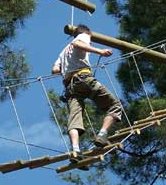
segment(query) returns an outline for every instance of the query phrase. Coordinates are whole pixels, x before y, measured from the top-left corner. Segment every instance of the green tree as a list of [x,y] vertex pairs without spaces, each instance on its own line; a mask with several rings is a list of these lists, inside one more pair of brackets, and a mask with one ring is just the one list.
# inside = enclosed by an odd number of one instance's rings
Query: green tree
[[[124,147],[109,155],[107,155],[106,163],[98,165],[96,169],[107,169],[107,171],[115,172],[121,179],[121,184],[134,185],[138,184],[141,185],[146,185],[149,183],[153,184],[157,179],[157,175],[161,173],[166,174],[166,152],[165,150],[166,144],[165,140],[166,126],[162,120],[162,127],[152,127],[142,131],[140,135],[134,135],[127,140],[124,144]],[[165,39],[166,35],[165,29],[166,27],[166,16],[165,18],[166,5],[164,0],[141,1],[131,0],[120,1],[114,0],[103,0],[106,4],[106,13],[114,16],[120,26],[120,33],[119,37],[124,40],[143,46],[146,46]],[[131,123],[137,120],[148,117],[151,111],[152,111],[150,107],[142,87],[138,72],[132,58],[124,60],[119,66],[117,73],[117,78],[121,84],[124,97],[123,101],[125,105],[125,109]],[[151,60],[137,55],[136,60],[143,79],[144,83],[148,90],[150,103],[155,111],[156,110],[165,109],[166,101],[165,97],[166,89],[165,82],[166,76],[166,65]],[[53,96],[53,92],[52,90],[51,99],[58,116],[61,121],[62,125],[66,130],[66,125],[67,117],[61,109],[65,108],[61,103],[57,101],[57,97]],[[88,111],[93,123],[97,123],[101,122],[102,116],[92,108],[92,103],[88,102]],[[65,176],[65,180],[74,184],[86,184],[78,174],[76,175],[69,174],[69,176]],[[82,142],[84,146],[87,146],[87,142],[89,141],[91,132],[88,128],[86,137],[83,138]],[[120,126],[126,127],[127,123],[124,119],[122,124],[118,124],[114,126],[113,130],[118,130]],[[96,170],[96,174],[91,174],[90,177],[95,185],[99,183],[95,180],[98,176]],[[94,125],[95,130],[98,130],[97,124]],[[161,48],[157,48],[161,52],[165,51]],[[107,182],[101,182],[98,184],[107,184]],[[84,124],[88,126],[86,119]],[[57,103],[62,105],[60,106],[55,105]],[[104,180],[108,180],[105,176]]]
[[[143,1],[143,0],[139,1],[133,0],[120,1],[112,0],[107,0],[107,13],[115,16],[120,25],[120,38],[130,42],[135,43],[139,45],[146,46],[166,39],[166,35],[165,29],[166,25],[166,19],[165,15],[166,11],[165,9],[166,5],[164,0]],[[144,81],[151,87],[153,94],[156,93],[162,96],[166,94],[166,87],[162,84],[165,84],[165,76],[166,68],[165,64],[158,63],[157,61],[151,61],[147,59],[137,56],[136,59],[143,77]],[[122,85],[124,92],[127,98],[131,98],[133,93],[135,95],[140,89],[140,82],[137,76],[137,72],[134,64],[131,58],[128,62],[124,61],[124,63],[120,66],[118,71],[117,76],[119,80]],[[161,52],[165,51],[161,48],[157,48]]]
[[[0,3],[0,88],[1,86],[0,95],[0,100],[2,101],[6,99],[7,95],[7,91],[4,87],[13,85],[26,81],[22,79],[24,79],[28,76],[29,72],[29,68],[24,54],[22,50],[20,51],[13,51],[9,46],[9,41],[16,36],[16,32],[19,27],[24,25],[24,23],[25,19],[31,15],[35,8],[35,1],[33,0],[1,0]],[[15,86],[11,88],[11,92],[15,98],[16,94],[17,90],[23,87],[24,89],[25,85],[21,85],[19,86]]]
[[[148,129],[139,136],[132,136],[125,144],[124,149],[119,152],[114,158],[114,162],[112,166],[116,173],[128,182],[126,184],[146,184],[152,182],[153,179],[159,172],[166,173],[165,138],[166,128],[164,124],[166,122],[162,122],[162,127]],[[166,36],[165,28],[166,26],[166,19],[165,15],[166,11],[166,5],[164,0],[141,1],[131,0],[120,1],[114,0],[105,0],[107,13],[113,15],[116,19],[120,26],[120,38],[127,41],[140,45],[145,46],[165,40]],[[133,58],[129,58],[122,62],[117,72],[117,77],[122,87],[125,97],[127,113],[131,121],[138,120],[147,117],[151,111],[150,106],[149,106],[144,92],[142,86]],[[139,69],[150,99],[151,104],[154,110],[165,109],[165,95],[166,91],[165,84],[166,65],[148,59],[143,58],[138,55],[136,59]],[[161,52],[165,51],[159,46],[157,50]],[[121,54],[124,54],[123,50]]]

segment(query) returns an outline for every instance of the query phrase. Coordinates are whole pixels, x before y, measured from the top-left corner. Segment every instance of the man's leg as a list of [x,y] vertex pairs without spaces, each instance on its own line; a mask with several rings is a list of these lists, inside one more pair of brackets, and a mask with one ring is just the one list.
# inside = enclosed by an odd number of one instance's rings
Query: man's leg
[[77,129],[73,129],[69,131],[69,134],[72,146],[73,151],[80,152],[79,143],[79,133]]
[[108,131],[111,126],[115,121],[115,119],[111,116],[109,115],[104,118],[102,126],[98,135],[99,135],[103,136],[101,135],[107,135]]
[[68,122],[69,137],[70,137],[72,147],[73,151],[77,151],[78,152],[80,151],[79,146],[79,138],[80,132],[84,132],[83,120],[83,116],[82,118],[84,104],[83,101],[79,100],[76,98],[72,98],[68,101],[69,109],[69,113],[70,111]]
[[109,144],[110,144],[110,143],[107,138],[108,131],[111,126],[115,121],[115,119],[110,115],[109,115],[105,117],[103,121],[103,124],[96,138],[95,139],[95,145],[99,147],[103,147]]
[[102,127],[101,128],[95,140],[95,145],[98,146],[102,147],[107,145],[109,142],[107,138],[107,133],[112,124],[121,119],[121,109],[120,102],[116,100],[114,96],[109,92],[109,90],[98,82],[96,81],[94,85],[92,86],[91,91],[92,99],[96,104],[99,109],[106,112],[106,115],[103,121]]
[[[79,135],[84,132],[83,119],[82,115],[83,113],[84,103],[76,98],[71,98],[69,102],[69,110],[70,112],[69,119],[68,123],[69,135],[71,141],[72,149],[75,153],[72,157],[71,155],[70,161],[73,163],[76,163],[84,159],[84,157],[80,151],[79,144]],[[78,169],[86,171],[89,170],[88,166],[82,166],[78,168]]]

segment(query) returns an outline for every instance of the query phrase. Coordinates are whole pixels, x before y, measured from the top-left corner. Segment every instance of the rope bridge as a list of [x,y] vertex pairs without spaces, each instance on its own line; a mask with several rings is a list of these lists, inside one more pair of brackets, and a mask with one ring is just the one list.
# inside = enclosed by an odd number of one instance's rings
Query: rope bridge
[[[0,164],[0,170],[2,173],[6,173],[26,168],[33,169],[49,165],[50,164],[68,160],[70,159],[72,155],[76,155],[75,153],[70,151],[65,138],[62,131],[59,123],[53,108],[46,89],[44,81],[51,79],[56,77],[56,75],[48,75],[48,76],[32,78],[23,79],[24,82],[17,84],[5,87],[1,87],[0,90],[7,89],[16,118],[22,137],[22,142],[25,146],[26,151],[28,156],[28,160],[18,160],[11,162]],[[26,140],[22,127],[20,118],[17,110],[16,105],[12,96],[11,89],[16,86],[19,86],[25,84],[36,83],[36,82],[40,83],[49,106],[62,138],[67,152],[61,153],[60,155],[50,156],[45,156],[38,158],[32,159],[30,154],[29,145]],[[111,144],[106,146],[103,148],[93,148],[83,152],[85,159],[74,164],[70,163],[64,166],[58,167],[56,170],[57,173],[59,173],[74,169],[83,166],[92,164],[103,161],[105,156],[115,150],[123,147],[123,143],[130,137],[134,135],[139,135],[143,130],[153,126],[160,126],[162,122],[166,119],[166,109],[154,111],[147,93],[144,84],[141,74],[139,70],[135,56],[139,54],[139,53],[130,53],[127,57],[132,57],[134,62],[141,82],[151,110],[149,117],[139,120],[135,121],[132,125],[124,109],[122,104],[121,104],[123,112],[127,120],[129,127],[124,128],[116,131],[113,135],[108,137]],[[106,66],[112,63],[108,61],[91,67],[94,68],[101,67],[105,72],[117,98],[120,99],[115,87],[114,86]],[[87,111],[86,110],[86,115],[88,119],[90,127],[91,127],[94,135],[95,133]],[[113,59],[111,60],[118,62],[124,58],[126,59],[126,56],[126,55],[121,58]],[[15,79],[8,79],[8,81],[13,80],[17,80]],[[161,47],[161,42],[160,44],[158,47]],[[1,139],[5,138],[0,137]],[[41,146],[36,146],[39,147]]]
[[[0,87],[0,91],[6,89],[9,95],[14,112],[16,117],[17,123],[21,133],[22,141],[18,141],[14,140],[8,138],[0,137],[0,139],[4,139],[12,142],[16,142],[24,144],[28,156],[28,160],[18,160],[11,162],[0,164],[0,170],[2,173],[6,173],[26,168],[33,169],[46,166],[50,164],[59,162],[67,160],[72,156],[76,155],[75,153],[70,151],[65,138],[62,131],[58,120],[55,112],[51,103],[44,81],[56,77],[52,75],[48,76],[23,79],[21,80],[26,82],[24,82],[5,87]],[[74,164],[70,163],[64,166],[58,167],[55,172],[59,173],[63,172],[83,166],[92,164],[103,161],[105,156],[115,150],[119,149],[123,147],[123,143],[130,137],[134,135],[139,135],[143,130],[153,126],[160,126],[162,122],[166,119],[166,109],[154,111],[152,106],[141,75],[135,56],[142,54],[146,57],[157,59],[162,62],[166,62],[166,54],[152,50],[153,49],[158,47],[163,48],[165,53],[165,46],[166,40],[164,40],[147,47],[142,47],[100,34],[92,32],[92,41],[109,46],[130,52],[118,58],[112,59],[110,61],[102,62],[102,64],[97,64],[97,66],[92,66],[92,68],[96,68],[101,67],[105,72],[117,98],[120,99],[111,79],[108,69],[105,67],[108,65],[132,57],[134,63],[149,105],[151,111],[149,117],[135,121],[132,125],[129,119],[122,104],[121,104],[123,112],[125,116],[129,126],[125,128],[115,131],[114,135],[107,137],[111,143],[103,148],[93,148],[83,152],[84,157],[86,158]],[[67,152],[61,153],[60,155],[50,156],[45,156],[38,158],[32,159],[30,152],[29,147],[30,146],[41,148],[47,150],[51,150],[51,149],[27,143],[26,138],[24,132],[22,128],[21,120],[18,113],[11,91],[12,88],[17,86],[24,85],[38,82],[40,83],[47,102],[52,113],[65,146]],[[59,0],[68,4],[76,7],[87,12],[92,13],[95,11],[96,6],[88,1],[74,0]],[[74,13],[72,9],[72,16],[71,25],[66,25],[64,31],[66,33],[71,35],[76,28],[73,24],[73,15]],[[86,115],[90,126],[92,130],[94,135],[95,135],[94,129],[88,114],[86,110]],[[18,79],[9,79],[3,81],[13,81]]]

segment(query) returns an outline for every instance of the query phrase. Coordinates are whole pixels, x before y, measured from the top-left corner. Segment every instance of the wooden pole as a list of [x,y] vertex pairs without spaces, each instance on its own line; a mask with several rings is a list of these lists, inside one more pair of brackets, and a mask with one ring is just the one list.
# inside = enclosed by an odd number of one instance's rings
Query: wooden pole
[[96,5],[91,3],[87,1],[81,0],[59,0],[73,6],[80,9],[86,11],[90,11],[88,12],[93,13],[95,11],[96,7]]
[[73,169],[78,168],[80,167],[89,165],[94,163],[99,162],[104,160],[104,156],[103,155],[99,155],[94,157],[89,157],[85,159],[80,161],[77,163],[71,163],[65,166],[60,167],[56,169],[57,174],[58,173],[67,171]]
[[162,115],[162,114],[166,114],[166,109],[161,110],[156,111],[149,113],[153,116]]
[[[129,52],[133,52],[137,50],[142,51],[141,55],[143,55],[148,58],[150,58],[154,60],[160,61],[165,63],[166,61],[166,54],[149,49],[147,49],[141,46],[131,43],[114,38],[109,36],[94,32],[92,32],[92,38],[91,36],[92,41],[97,43],[105,45],[119,49],[125,51]],[[66,25],[64,28],[64,32],[67,34],[72,35],[75,30],[78,27],[70,25]]]
[[25,168],[22,162],[23,161],[18,160],[20,161],[14,161],[10,163],[5,163],[0,165],[0,171],[3,173],[7,173],[13,171],[15,171],[20,169]]
[[[69,159],[72,154],[73,156],[73,152],[70,152],[70,154],[67,153],[55,156],[46,156],[34,159],[27,161],[20,160],[11,162],[9,163],[5,163],[0,165],[0,170],[2,173],[6,173],[18,170],[29,167],[31,169],[37,168],[54,163]],[[115,148],[119,148],[123,146],[122,145],[121,143],[115,143],[106,146],[102,148],[96,148],[92,150],[84,151],[83,154],[84,155],[88,157],[91,157],[103,154],[108,151],[115,147]]]
[[118,142],[120,140],[125,139],[123,138],[127,136],[132,133],[134,134],[132,135],[136,134],[140,134],[138,129],[134,129],[132,130],[128,130],[124,132],[120,133],[117,133],[113,135],[108,137],[108,140],[111,142]]
[[166,117],[166,114],[162,114],[160,115],[159,115],[148,118],[140,120],[134,122],[135,124],[139,124],[144,123],[156,121],[161,119],[165,117]]
[[64,154],[56,156],[46,156],[39,158],[34,159],[27,161],[22,161],[20,160],[8,163],[1,164],[0,166],[0,170],[2,173],[6,173],[18,170],[29,167],[30,168],[32,169],[35,168],[47,165],[53,163],[65,160],[69,158],[69,154],[67,153]]
[[[116,131],[117,134],[120,133],[127,131],[131,131],[133,129],[138,129],[139,128],[140,129],[150,124],[152,124],[152,122],[151,120],[150,122],[140,123],[142,124],[133,125],[130,127],[124,128]],[[154,122],[153,120],[154,124],[153,122],[154,125],[157,121],[156,119]]]

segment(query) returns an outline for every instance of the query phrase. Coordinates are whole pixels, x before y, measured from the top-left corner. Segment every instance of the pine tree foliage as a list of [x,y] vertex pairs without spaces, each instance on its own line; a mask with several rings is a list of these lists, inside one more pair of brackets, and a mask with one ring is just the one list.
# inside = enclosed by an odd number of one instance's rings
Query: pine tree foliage
[[[18,51],[15,51],[9,47],[9,42],[12,42],[12,38],[16,36],[16,32],[24,23],[25,19],[31,15],[35,8],[35,1],[31,0],[1,0],[0,3],[0,88],[1,86],[0,95],[0,100],[3,101],[7,98],[7,89],[3,87],[5,87],[13,85],[15,85],[21,82],[25,82],[26,81],[22,79],[25,79],[28,75],[30,70],[28,65],[26,61],[25,55],[22,50]],[[26,85],[22,85],[18,86],[15,86],[11,88],[11,92],[14,98],[16,95],[16,93],[18,89],[26,87],[24,86]]]
[[[166,5],[164,0],[143,1],[143,0],[139,1],[133,0],[118,1],[114,0],[107,0],[107,12],[110,14],[115,16],[120,25],[120,35],[121,39],[140,45],[145,46],[158,42],[166,38],[165,26],[166,28],[166,16],[165,18],[166,11]],[[165,64],[158,63],[157,61],[151,61],[147,59],[137,56],[136,60],[139,65],[145,83],[146,83],[150,86],[152,94],[154,93],[160,95],[160,96],[165,95],[166,89],[164,85],[166,77],[166,68]],[[135,92],[140,90],[140,81],[137,76],[137,72],[134,66],[132,58],[128,62],[124,61],[124,62],[119,68],[117,75],[117,77],[122,85],[125,94],[127,99],[131,99],[137,93]],[[164,53],[164,48],[157,48],[159,51]],[[111,10],[116,6],[116,11]]]
[[35,6],[35,4],[34,0],[1,0],[0,3],[0,43],[5,40],[14,36],[15,36],[16,32],[16,28],[17,29],[19,25],[23,25],[25,18],[26,18],[31,15],[34,10]]
[[[143,185],[149,184],[159,172],[165,173],[166,169],[165,160],[166,162],[166,153],[165,149],[166,145],[165,141],[166,123],[164,120],[161,127],[153,127],[141,132],[141,136],[135,135],[132,137],[125,143],[124,148],[117,153],[113,158],[111,167],[122,179],[126,180],[126,184],[134,185],[138,184]],[[166,29],[166,5],[164,0],[141,1],[131,0],[120,1],[116,0],[106,0],[107,13],[113,15],[117,20],[120,25],[120,38],[136,44],[144,46],[152,44],[165,39],[166,37],[165,27]],[[144,91],[134,62],[132,58],[127,59],[129,60],[124,60],[120,65],[117,73],[117,77],[122,87],[126,102],[126,108],[127,114],[132,123],[136,120],[139,120],[148,117],[151,109]],[[166,108],[165,95],[166,91],[165,84],[166,65],[140,57],[141,56],[136,56],[136,61],[140,71],[146,89],[148,93],[153,110],[160,110]],[[157,48],[157,50],[164,53],[163,48]]]

